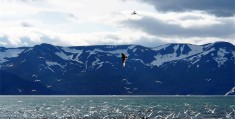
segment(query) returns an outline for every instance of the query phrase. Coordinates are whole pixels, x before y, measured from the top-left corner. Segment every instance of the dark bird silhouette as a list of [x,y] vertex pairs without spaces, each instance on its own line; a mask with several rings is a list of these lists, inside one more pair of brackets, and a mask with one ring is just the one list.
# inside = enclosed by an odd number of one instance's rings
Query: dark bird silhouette
[[122,66],[125,67],[125,64],[127,57],[125,54],[121,53],[122,57]]
[[136,15],[137,14],[135,10],[134,12],[131,13],[131,15]]

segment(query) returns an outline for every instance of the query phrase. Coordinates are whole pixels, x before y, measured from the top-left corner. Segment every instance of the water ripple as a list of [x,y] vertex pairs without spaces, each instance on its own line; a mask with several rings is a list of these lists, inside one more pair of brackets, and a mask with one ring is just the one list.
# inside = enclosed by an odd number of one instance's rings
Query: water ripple
[[0,97],[0,118],[21,119],[32,119],[36,118],[51,119],[89,119],[93,118],[104,119],[148,119],[146,118],[155,119],[173,119],[190,118],[194,119],[209,118],[214,118],[235,119],[235,103],[233,97],[221,97],[209,98],[193,97],[195,98],[183,97],[180,98],[176,97],[112,97],[95,97]]

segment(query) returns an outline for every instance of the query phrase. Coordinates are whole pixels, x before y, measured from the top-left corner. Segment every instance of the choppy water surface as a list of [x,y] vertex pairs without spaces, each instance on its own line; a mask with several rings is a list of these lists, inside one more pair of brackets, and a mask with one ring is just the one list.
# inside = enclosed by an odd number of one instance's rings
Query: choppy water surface
[[113,118],[121,119],[124,118],[131,119],[148,118],[152,119],[173,118],[181,118],[185,119],[192,118],[198,119],[205,118],[214,118],[235,119],[235,97],[233,96],[228,97],[218,96],[212,97],[194,96],[192,97],[188,96],[184,97],[180,96],[131,96],[127,97],[121,96],[48,96],[0,96],[0,118],[21,119],[35,118],[66,119],[78,119],[83,118],[88,119],[93,118],[97,119],[102,118],[106,119]]

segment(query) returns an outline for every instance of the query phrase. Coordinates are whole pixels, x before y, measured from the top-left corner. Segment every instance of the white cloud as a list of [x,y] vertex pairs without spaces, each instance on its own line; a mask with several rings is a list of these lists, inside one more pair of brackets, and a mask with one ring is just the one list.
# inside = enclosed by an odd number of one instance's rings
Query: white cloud
[[[234,25],[234,17],[228,17],[222,18],[211,15],[201,11],[170,12],[164,13],[157,11],[152,5],[143,3],[135,0],[129,0],[124,2],[120,0],[74,0],[59,1],[55,0],[0,0],[0,46],[16,47],[23,46],[30,46],[42,43],[50,43],[56,45],[66,46],[77,45],[90,45],[113,44],[138,44],[148,46],[156,46],[163,43],[177,42],[180,43],[205,43],[220,40],[231,42],[235,44],[233,40],[235,35],[230,33],[232,29],[228,25],[230,24]],[[217,33],[209,30],[206,34],[212,34],[210,35],[203,35],[188,31],[184,33],[182,29],[197,29],[199,31],[208,27],[221,28],[229,30],[229,33]],[[172,35],[167,32],[172,30],[172,26],[177,26],[177,32]],[[151,18],[153,24],[146,24],[145,18]],[[155,30],[151,27],[156,26],[156,24],[163,26]],[[131,15],[132,11],[137,11],[138,15]],[[223,27],[212,27],[217,26],[225,26]],[[221,30],[217,30],[217,32],[223,31],[222,29]]]
[[[121,25],[126,28],[133,29],[133,30],[137,29],[147,33],[148,34],[155,36],[167,38],[171,38],[171,39],[179,41],[179,42],[183,42],[182,38],[183,39],[187,39],[189,41],[193,42],[193,41],[189,39],[199,38],[204,39],[219,39],[228,41],[232,41],[233,38],[234,40],[235,30],[235,21],[234,17],[229,17],[219,18],[206,14],[199,12],[193,12],[190,14],[186,12],[180,13],[170,13],[166,14],[158,13],[151,13],[141,12],[143,13],[137,17],[141,17],[137,19],[135,19],[129,18],[120,20],[120,25]],[[231,40],[226,40],[229,39]]]

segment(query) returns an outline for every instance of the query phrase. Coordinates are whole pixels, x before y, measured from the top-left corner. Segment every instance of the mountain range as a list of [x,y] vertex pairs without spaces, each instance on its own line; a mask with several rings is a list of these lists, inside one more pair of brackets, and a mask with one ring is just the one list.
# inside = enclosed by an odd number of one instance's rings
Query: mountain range
[[[235,83],[235,46],[227,42],[217,42],[202,45],[184,44],[175,43],[162,45],[157,47],[146,47],[139,45],[108,45],[86,46],[60,47],[45,43],[31,47],[8,48],[4,47],[0,47],[0,94],[9,95],[96,95],[234,95]],[[128,56],[125,68],[121,63],[121,52]]]

